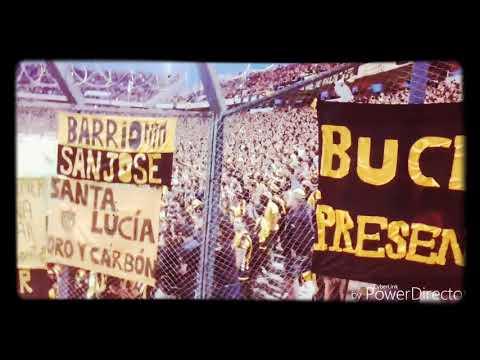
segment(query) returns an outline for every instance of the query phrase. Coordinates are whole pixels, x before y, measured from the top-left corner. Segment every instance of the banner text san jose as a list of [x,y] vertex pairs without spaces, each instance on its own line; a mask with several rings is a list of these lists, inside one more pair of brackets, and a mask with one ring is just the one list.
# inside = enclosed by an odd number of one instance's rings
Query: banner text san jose
[[95,115],[58,113],[58,151],[57,174],[79,179],[102,181],[112,183],[163,185],[170,187],[171,182],[176,120],[175,118],[140,118],[117,116],[99,116]]

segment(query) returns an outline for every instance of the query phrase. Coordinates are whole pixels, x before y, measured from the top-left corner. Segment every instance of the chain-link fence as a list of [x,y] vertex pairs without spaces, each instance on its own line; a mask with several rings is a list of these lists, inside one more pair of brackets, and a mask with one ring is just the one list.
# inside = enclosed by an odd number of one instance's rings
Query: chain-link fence
[[[172,169],[172,188],[159,190],[159,194],[164,200],[160,214],[160,243],[165,244],[159,247],[155,270],[156,286],[152,287],[118,278],[58,264],[48,264],[48,275],[54,281],[49,297],[61,299],[144,299],[155,298],[192,299],[198,296],[200,265],[200,247],[203,237],[205,192],[207,175],[206,169],[207,157],[208,128],[211,116],[187,116],[178,116],[176,134],[176,149]],[[57,112],[51,109],[26,107],[17,107],[17,151],[18,161],[23,161],[22,168],[42,169],[42,176],[53,176],[56,172],[56,152]],[[148,115],[161,117],[166,115],[160,112]],[[97,113],[108,114],[104,109]],[[133,115],[127,112],[120,115]]]
[[206,298],[237,299],[295,299],[344,300],[348,298],[349,288],[354,288],[357,282],[313,275],[311,271],[312,246],[316,237],[315,205],[320,196],[318,189],[318,124],[314,106],[310,106],[317,96],[326,101],[380,104],[439,103],[462,101],[461,66],[453,62],[376,63],[361,67],[357,64],[341,65],[341,69],[304,86],[296,87],[256,103],[256,107],[243,106],[240,111],[230,111],[230,115],[219,120],[213,165],[219,170],[215,175],[222,180],[212,179],[220,191],[212,203],[212,219],[216,232],[209,234],[209,256],[206,260],[207,284]]
[[[421,63],[406,62],[400,63],[344,64],[303,84],[280,90],[277,94],[227,112],[226,116],[179,117],[176,134],[176,150],[174,155],[172,190],[165,192],[165,202],[159,215],[161,220],[160,235],[165,245],[159,247],[156,268],[156,287],[150,287],[116,278],[56,264],[49,264],[49,273],[55,281],[51,297],[66,299],[119,298],[124,299],[161,298],[184,299],[204,298],[227,299],[289,299],[346,300],[354,282],[317,276],[311,272],[312,247],[316,237],[315,205],[320,196],[318,189],[318,126],[314,104],[317,97],[322,101],[344,101],[360,103],[389,104],[461,102],[463,94],[461,66],[454,62],[438,61]],[[54,142],[56,131],[55,110],[17,107],[17,136],[47,139]],[[54,164],[56,153],[48,160]]]

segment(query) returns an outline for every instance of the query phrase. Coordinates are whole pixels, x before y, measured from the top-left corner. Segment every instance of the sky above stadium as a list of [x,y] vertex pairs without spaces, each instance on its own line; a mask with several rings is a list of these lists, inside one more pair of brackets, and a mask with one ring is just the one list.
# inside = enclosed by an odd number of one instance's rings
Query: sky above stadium
[[[200,80],[195,63],[191,62],[142,62],[138,61],[134,62],[124,61],[113,62],[107,61],[72,61],[71,63],[75,65],[83,65],[88,68],[95,69],[125,71],[131,71],[129,70],[166,75],[177,73],[187,74],[187,80],[188,86],[196,87]],[[245,71],[247,67],[251,70],[260,70],[272,65],[271,63],[214,63],[214,67],[220,77],[236,76]]]

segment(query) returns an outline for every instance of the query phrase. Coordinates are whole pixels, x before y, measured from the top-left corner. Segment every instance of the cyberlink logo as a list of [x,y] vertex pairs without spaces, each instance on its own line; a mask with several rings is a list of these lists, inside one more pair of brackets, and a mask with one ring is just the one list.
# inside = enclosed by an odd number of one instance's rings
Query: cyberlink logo
[[410,301],[437,302],[453,302],[461,300],[465,293],[465,291],[448,289],[449,290],[439,290],[427,291],[425,288],[413,287],[407,290],[401,290],[395,285],[373,285],[375,286],[361,287],[351,292],[352,301],[389,301],[393,302]]

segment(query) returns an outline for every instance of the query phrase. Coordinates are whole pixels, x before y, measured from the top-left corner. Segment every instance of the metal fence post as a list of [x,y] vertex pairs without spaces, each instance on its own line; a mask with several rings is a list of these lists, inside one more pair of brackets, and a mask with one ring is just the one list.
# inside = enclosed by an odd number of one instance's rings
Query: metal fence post
[[430,64],[427,62],[418,61],[414,63],[411,76],[410,85],[410,89],[409,104],[423,104],[424,102],[428,78],[428,71]]
[[202,81],[209,104],[215,115],[210,123],[209,140],[209,158],[208,173],[207,192],[206,197],[207,201],[204,212],[204,240],[201,248],[200,267],[200,288],[197,297],[205,299],[210,297],[212,287],[214,266],[214,247],[219,231],[219,206],[221,190],[221,180],[223,152],[223,114],[226,107],[219,83],[215,72],[210,64],[202,63],[198,65],[199,74]]

